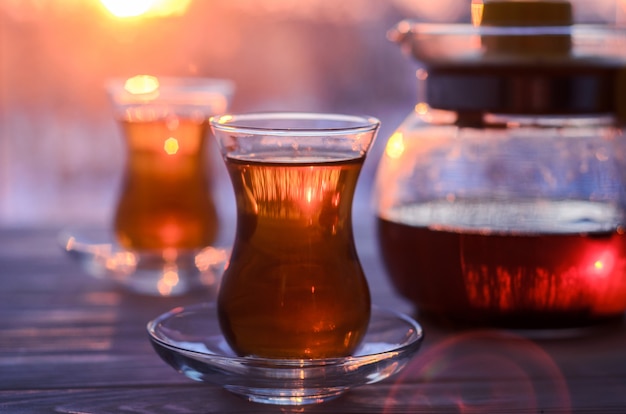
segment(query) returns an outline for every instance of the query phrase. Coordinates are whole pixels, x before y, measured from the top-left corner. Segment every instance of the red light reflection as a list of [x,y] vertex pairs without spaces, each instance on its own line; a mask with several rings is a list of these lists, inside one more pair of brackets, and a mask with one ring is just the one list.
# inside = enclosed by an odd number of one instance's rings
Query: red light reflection
[[610,275],[614,268],[616,260],[615,253],[611,250],[605,250],[599,252],[592,260],[587,273],[591,279],[595,279],[599,278],[603,279]]

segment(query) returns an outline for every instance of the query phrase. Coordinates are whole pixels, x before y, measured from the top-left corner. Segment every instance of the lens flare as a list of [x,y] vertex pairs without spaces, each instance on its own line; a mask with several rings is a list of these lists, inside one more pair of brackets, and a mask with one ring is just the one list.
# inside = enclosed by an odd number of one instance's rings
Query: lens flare
[[[435,341],[405,368],[393,384],[386,398],[383,413],[387,414],[391,412],[395,403],[400,399],[409,406],[402,407],[408,412],[419,411],[425,407],[446,405],[450,411],[463,414],[518,411],[539,412],[542,406],[561,406],[564,412],[569,412],[571,405],[570,391],[562,371],[549,352],[542,344],[516,334],[502,331],[475,330],[460,333]],[[410,387],[403,387],[403,383],[415,383],[421,383],[417,393]],[[412,395],[403,394],[411,389]]]

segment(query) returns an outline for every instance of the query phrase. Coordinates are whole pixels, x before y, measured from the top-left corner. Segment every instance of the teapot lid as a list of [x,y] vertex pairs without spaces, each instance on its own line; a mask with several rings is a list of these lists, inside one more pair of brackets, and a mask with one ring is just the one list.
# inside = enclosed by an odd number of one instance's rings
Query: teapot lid
[[402,50],[416,59],[428,72],[424,99],[431,107],[462,112],[489,112],[525,115],[615,114],[621,121],[626,121],[626,29],[608,25],[585,25],[573,23],[572,5],[568,1],[554,0],[472,0],[472,24],[429,24],[405,20],[397,24],[388,34],[389,39],[401,45]]

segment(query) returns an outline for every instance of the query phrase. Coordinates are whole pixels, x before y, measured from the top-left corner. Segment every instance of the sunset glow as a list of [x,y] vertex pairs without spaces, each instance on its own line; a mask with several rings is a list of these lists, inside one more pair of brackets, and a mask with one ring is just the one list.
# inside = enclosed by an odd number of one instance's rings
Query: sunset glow
[[120,18],[130,18],[142,16],[163,16],[182,15],[186,12],[191,0],[135,0],[131,1],[127,0],[100,0],[103,6],[114,16]]
[[141,15],[145,13],[150,9],[152,1],[148,0],[129,2],[125,0],[101,0],[102,4],[107,8],[107,10],[117,17],[124,18],[131,17],[135,17]]

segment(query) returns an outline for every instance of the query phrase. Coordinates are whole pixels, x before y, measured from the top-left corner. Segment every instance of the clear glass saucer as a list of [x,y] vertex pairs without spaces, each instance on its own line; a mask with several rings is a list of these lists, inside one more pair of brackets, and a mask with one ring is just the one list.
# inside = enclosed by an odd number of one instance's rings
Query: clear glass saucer
[[147,252],[126,250],[116,244],[111,233],[102,229],[85,230],[65,229],[58,236],[59,243],[69,256],[78,261],[89,275],[110,280],[128,290],[142,294],[160,296],[170,296],[184,294],[200,287],[209,288],[216,288],[230,255],[230,249],[219,247],[206,247],[202,249],[184,251],[171,249],[160,252]]
[[203,303],[185,307],[179,307],[161,315],[148,323],[147,327],[152,345],[161,358],[175,369],[193,380],[219,385],[231,392],[254,402],[283,405],[301,405],[319,403],[335,398],[354,387],[378,382],[400,372],[417,352],[423,339],[422,327],[409,316],[378,307],[373,307],[369,327],[362,343],[353,356],[341,358],[315,359],[271,359],[256,357],[238,357],[229,347],[220,331],[215,303]]

